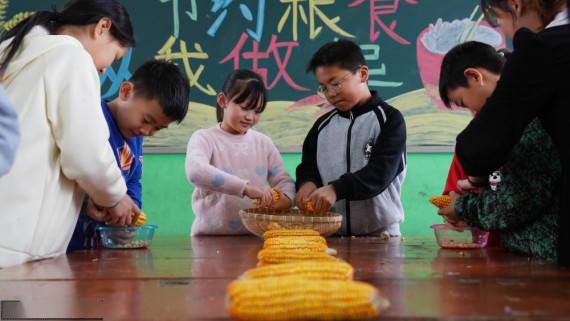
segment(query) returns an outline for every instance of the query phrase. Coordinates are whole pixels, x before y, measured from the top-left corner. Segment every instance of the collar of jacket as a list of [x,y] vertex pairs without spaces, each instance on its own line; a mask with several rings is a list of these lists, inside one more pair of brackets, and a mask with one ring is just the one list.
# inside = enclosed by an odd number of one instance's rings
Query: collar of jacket
[[346,118],[350,118],[352,113],[352,117],[355,118],[361,115],[371,111],[379,105],[382,101],[380,97],[378,96],[376,91],[371,91],[371,93],[372,97],[364,104],[359,106],[356,106],[351,109],[347,111],[338,111],[338,114],[342,117]]

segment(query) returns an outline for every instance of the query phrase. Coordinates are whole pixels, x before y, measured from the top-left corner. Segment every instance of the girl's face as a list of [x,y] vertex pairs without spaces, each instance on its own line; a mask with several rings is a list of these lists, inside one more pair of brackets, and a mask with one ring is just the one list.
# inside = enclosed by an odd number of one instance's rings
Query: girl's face
[[506,36],[512,39],[517,31],[522,28],[527,28],[532,31],[537,32],[543,29],[544,25],[540,18],[539,14],[532,8],[528,7],[524,7],[523,0],[508,0],[507,3],[514,13],[495,7],[491,8],[491,10],[497,25]]
[[115,61],[120,59],[128,52],[129,48],[122,46],[120,43],[110,32],[112,23],[108,18],[102,18],[97,24],[89,26],[89,35],[80,40],[85,48],[90,54],[99,73],[103,74],[107,68]]
[[248,130],[256,125],[260,119],[262,105],[260,100],[259,106],[254,109],[249,109],[247,100],[239,104],[235,103],[233,100],[229,100],[224,93],[219,93],[217,97],[218,105],[224,110],[224,114],[221,126],[222,129],[232,134],[245,134]]

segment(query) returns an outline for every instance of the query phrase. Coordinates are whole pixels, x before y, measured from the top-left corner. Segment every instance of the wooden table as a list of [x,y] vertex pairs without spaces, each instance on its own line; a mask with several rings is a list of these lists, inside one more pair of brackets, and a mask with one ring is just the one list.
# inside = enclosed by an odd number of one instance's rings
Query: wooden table
[[[261,245],[260,239],[252,237],[157,238],[149,250],[109,250],[76,252],[70,255],[0,270],[0,299],[4,300],[2,313],[4,317],[51,318],[102,318],[109,320],[229,320],[225,307],[225,289],[229,282],[257,263],[256,255]],[[512,254],[496,248],[480,250],[441,250],[432,239],[412,239],[384,241],[377,238],[331,238],[328,245],[338,250],[338,256],[354,266],[356,279],[371,283],[380,288],[392,305],[379,320],[570,320],[570,271],[546,262]],[[18,299],[20,303],[5,301]]]

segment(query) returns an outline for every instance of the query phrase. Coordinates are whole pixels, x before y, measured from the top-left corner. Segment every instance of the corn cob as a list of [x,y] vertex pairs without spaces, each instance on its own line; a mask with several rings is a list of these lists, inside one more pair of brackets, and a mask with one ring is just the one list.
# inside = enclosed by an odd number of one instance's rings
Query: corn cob
[[141,211],[140,210],[140,214],[138,216],[133,212],[131,213],[132,219],[131,226],[144,226],[145,223],[147,218],[145,213]]
[[327,247],[325,244],[312,242],[303,242],[301,243],[293,244],[289,243],[285,243],[272,245],[264,245],[264,249],[287,250],[304,250],[314,252],[327,252]]
[[380,292],[372,286],[361,282],[351,281],[325,280],[310,280],[300,277],[278,277],[272,278],[233,281],[228,287],[227,291],[229,302],[229,312],[232,317],[238,320],[358,320],[376,317],[381,309],[385,308],[388,304],[386,300],[381,298]]
[[444,208],[451,204],[452,200],[452,199],[450,196],[446,195],[443,195],[439,196],[430,197],[428,201],[440,209],[443,208]]
[[276,237],[268,239],[264,241],[264,248],[274,247],[276,248],[283,247],[287,247],[287,245],[292,245],[301,246],[318,244],[319,245],[327,246],[327,243],[325,239],[319,236],[301,236],[297,237]]
[[243,279],[255,279],[273,277],[298,276],[310,279],[351,280],[353,279],[353,269],[351,265],[345,262],[339,261],[333,262],[299,262],[269,265],[248,270],[240,277]]
[[275,249],[269,248],[261,250],[258,254],[259,266],[274,264],[288,263],[292,262],[313,261],[336,261],[337,259],[330,255],[325,252],[317,252],[305,250],[289,250]]
[[270,230],[265,232],[263,236],[265,240],[276,237],[289,236],[293,237],[293,236],[297,237],[298,236],[320,236],[319,232],[313,230],[303,229],[293,229],[289,230],[285,229],[280,229],[282,230]]
[[[278,202],[281,198],[281,192],[277,189],[273,188],[275,189],[271,189],[271,190],[273,197],[273,203],[274,203]],[[252,200],[255,205],[260,205],[261,203],[261,199],[259,198],[256,198]]]

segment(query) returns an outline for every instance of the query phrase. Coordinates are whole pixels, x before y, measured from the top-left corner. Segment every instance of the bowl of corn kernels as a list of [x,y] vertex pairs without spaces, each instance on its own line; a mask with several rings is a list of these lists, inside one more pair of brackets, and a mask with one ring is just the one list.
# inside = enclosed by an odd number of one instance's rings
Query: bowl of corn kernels
[[145,225],[143,226],[101,226],[97,228],[100,233],[103,245],[105,248],[116,249],[131,249],[146,248],[150,246],[156,229],[159,228],[155,225]]
[[454,229],[445,224],[437,224],[430,226],[434,231],[437,242],[441,248],[448,249],[477,249],[486,247],[489,239],[489,233],[475,228],[467,227],[460,229]]
[[318,213],[310,211],[305,211],[296,209],[284,210],[276,210],[268,208],[251,208],[238,211],[244,226],[252,233],[260,237],[268,230],[279,229],[311,229],[316,231],[325,237],[332,235],[341,227],[342,219],[342,215],[332,212]]

